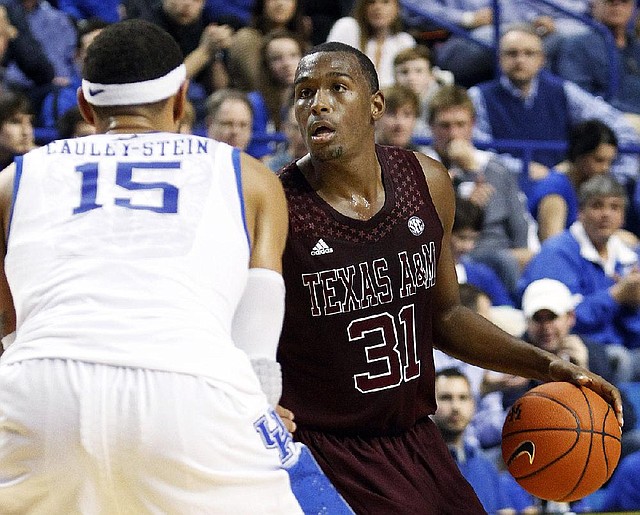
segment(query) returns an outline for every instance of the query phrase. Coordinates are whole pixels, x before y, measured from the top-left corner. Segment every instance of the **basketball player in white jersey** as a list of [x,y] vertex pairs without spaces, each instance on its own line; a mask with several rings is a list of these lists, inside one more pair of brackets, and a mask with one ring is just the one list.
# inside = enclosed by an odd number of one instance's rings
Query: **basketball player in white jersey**
[[263,393],[258,375],[279,387],[275,354],[285,302],[280,262],[288,228],[284,195],[276,177],[257,161],[223,143],[196,136],[173,134],[184,107],[187,84],[181,51],[169,35],[152,24],[131,19],[105,28],[88,49],[78,101],[84,117],[97,128],[97,136],[55,141],[24,156],[0,174],[3,272],[0,290],[6,349],[0,361],[0,514],[203,513],[302,513],[283,466],[296,458],[296,447]]

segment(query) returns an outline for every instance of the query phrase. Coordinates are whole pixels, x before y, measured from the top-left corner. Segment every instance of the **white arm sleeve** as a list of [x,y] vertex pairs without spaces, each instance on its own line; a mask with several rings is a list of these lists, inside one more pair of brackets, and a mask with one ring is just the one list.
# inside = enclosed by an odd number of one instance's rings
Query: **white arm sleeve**
[[255,372],[269,401],[273,406],[278,403],[281,393],[281,378],[280,367],[276,360],[276,355],[284,314],[285,285],[281,274],[269,269],[257,268],[250,268],[244,293],[236,310],[232,324],[232,337],[237,347],[245,351],[252,363]]

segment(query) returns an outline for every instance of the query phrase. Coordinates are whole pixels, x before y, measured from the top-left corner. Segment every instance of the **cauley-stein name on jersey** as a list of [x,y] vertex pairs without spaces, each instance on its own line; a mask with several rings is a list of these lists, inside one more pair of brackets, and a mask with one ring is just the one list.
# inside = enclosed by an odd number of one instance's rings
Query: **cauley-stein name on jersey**
[[207,154],[209,141],[203,138],[185,137],[181,138],[151,141],[144,141],[134,137],[129,136],[119,140],[105,140],[92,141],[85,138],[78,139],[56,140],[46,145],[46,151],[47,155],[60,154],[94,157],[112,156],[121,157],[141,156],[146,157],[181,156],[189,155]]
[[415,295],[419,288],[428,289],[435,285],[436,273],[436,247],[434,241],[421,245],[421,252],[411,253],[403,250],[397,254],[400,283],[394,284],[387,259],[383,258],[363,262],[345,267],[328,269],[313,273],[302,274],[302,283],[308,290],[312,316],[332,315],[362,310],[384,304],[391,303],[396,295],[402,299]]

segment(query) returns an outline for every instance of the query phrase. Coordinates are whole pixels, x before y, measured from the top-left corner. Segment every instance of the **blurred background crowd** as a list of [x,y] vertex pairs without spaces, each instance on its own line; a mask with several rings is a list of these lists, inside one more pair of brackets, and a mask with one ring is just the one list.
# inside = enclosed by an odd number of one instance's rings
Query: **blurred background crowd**
[[363,50],[376,65],[387,108],[376,130],[377,143],[416,149],[446,165],[458,198],[452,243],[464,303],[513,334],[597,372],[621,388],[626,408],[622,462],[611,481],[595,494],[571,505],[544,502],[525,493],[504,470],[499,454],[500,432],[506,409],[534,383],[472,367],[436,352],[436,395],[440,406],[435,418],[461,468],[490,513],[547,513],[640,510],[640,223],[640,1],[625,0],[0,0],[0,163],[3,169],[17,156],[54,139],[93,134],[93,127],[83,122],[75,102],[84,55],[93,38],[110,23],[132,17],[144,18],[165,28],[181,45],[189,78],[189,108],[177,130],[223,140],[265,162],[274,171],[306,153],[292,109],[293,76],[300,57],[311,45],[338,40]]

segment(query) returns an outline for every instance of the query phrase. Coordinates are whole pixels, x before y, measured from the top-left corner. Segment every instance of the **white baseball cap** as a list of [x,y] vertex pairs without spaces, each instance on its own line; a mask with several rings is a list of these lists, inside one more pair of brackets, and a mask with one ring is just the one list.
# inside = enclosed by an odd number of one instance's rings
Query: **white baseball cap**
[[527,319],[531,318],[537,312],[544,309],[548,310],[559,316],[567,313],[573,310],[577,303],[577,299],[563,283],[557,280],[545,278],[531,282],[525,290],[522,299],[522,310]]

